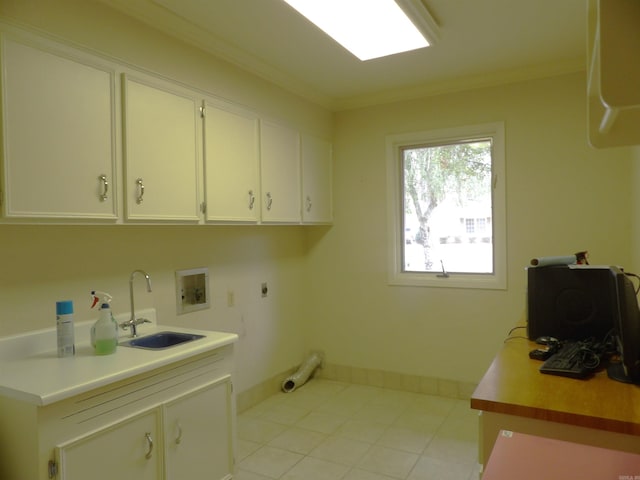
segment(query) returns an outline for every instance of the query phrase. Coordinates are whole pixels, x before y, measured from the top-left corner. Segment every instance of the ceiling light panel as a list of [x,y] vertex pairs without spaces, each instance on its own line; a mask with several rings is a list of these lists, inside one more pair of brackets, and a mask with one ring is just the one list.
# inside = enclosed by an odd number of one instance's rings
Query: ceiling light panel
[[430,45],[425,37],[394,0],[283,0],[361,60],[367,60],[426,47]]

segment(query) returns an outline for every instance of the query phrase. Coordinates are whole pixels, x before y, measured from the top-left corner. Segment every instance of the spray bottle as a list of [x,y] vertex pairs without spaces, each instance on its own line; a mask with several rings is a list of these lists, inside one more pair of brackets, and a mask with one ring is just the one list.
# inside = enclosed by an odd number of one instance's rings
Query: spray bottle
[[110,304],[112,297],[108,293],[97,291],[92,291],[91,294],[93,298],[92,308],[100,301],[99,315],[98,319],[92,327],[91,332],[91,342],[97,355],[105,355],[115,353],[117,347],[118,337],[118,325],[112,315]]

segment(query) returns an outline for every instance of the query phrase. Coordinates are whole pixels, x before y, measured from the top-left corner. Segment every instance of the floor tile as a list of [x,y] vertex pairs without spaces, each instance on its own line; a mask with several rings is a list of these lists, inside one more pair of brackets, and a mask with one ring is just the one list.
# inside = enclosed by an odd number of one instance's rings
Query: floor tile
[[347,466],[311,457],[306,457],[281,477],[282,480],[340,480],[345,476],[349,469]]
[[237,461],[240,461],[263,446],[262,443],[243,439],[241,438],[237,438],[236,445],[236,457]]
[[241,480],[447,480],[476,480],[480,477],[477,461],[478,414],[469,408],[468,401],[362,385],[355,385],[318,379],[312,379],[292,392],[275,395],[238,416],[237,469],[234,479]]
[[469,480],[474,467],[473,465],[448,462],[445,460],[422,456],[418,461],[407,478],[407,480],[431,480],[435,479],[442,480]]
[[322,433],[297,427],[293,427],[288,429],[270,441],[268,445],[275,447],[284,449],[292,452],[306,455],[319,445],[323,440],[327,438],[327,435]]
[[297,426],[326,434],[334,433],[338,428],[348,420],[349,417],[322,412],[318,412],[314,411],[306,416],[297,423]]
[[343,480],[394,480],[394,478],[376,473],[356,468],[352,468],[346,475]]
[[326,460],[334,461],[334,462],[350,466],[354,466],[363,458],[367,451],[371,448],[371,444],[339,436],[333,435],[324,440],[320,445],[310,452],[309,456]]
[[392,426],[387,429],[376,442],[379,445],[397,449],[413,453],[420,454],[424,451],[433,436],[432,434],[423,432],[413,429]]
[[244,459],[240,464],[240,468],[247,471],[264,475],[271,478],[278,479],[286,472],[291,469],[294,465],[305,457],[301,455],[281,449],[268,446],[264,446]]
[[376,422],[357,420],[348,420],[337,429],[336,434],[345,437],[373,444],[384,434],[388,427],[389,426]]
[[268,442],[288,428],[286,426],[272,422],[266,421],[258,418],[241,416],[238,420],[237,425],[237,430],[238,438],[251,441],[258,442],[263,444]]
[[238,470],[233,477],[234,480],[273,480],[272,478],[268,477],[241,469]]
[[400,479],[405,479],[420,457],[416,454],[379,446],[375,445],[368,451],[358,465],[359,468],[372,472],[386,475]]

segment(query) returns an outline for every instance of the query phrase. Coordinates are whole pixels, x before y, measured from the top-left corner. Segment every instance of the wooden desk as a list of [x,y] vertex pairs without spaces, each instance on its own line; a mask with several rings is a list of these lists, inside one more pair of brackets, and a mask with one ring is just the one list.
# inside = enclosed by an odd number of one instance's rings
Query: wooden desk
[[[506,341],[471,397],[471,408],[481,410],[479,462],[486,465],[498,433],[502,429],[635,453],[640,453],[640,387],[610,380],[604,370],[587,380],[580,380],[539,373],[540,361],[529,359],[528,352],[538,345],[524,338],[512,338]],[[513,332],[512,337],[526,334],[522,328]]]

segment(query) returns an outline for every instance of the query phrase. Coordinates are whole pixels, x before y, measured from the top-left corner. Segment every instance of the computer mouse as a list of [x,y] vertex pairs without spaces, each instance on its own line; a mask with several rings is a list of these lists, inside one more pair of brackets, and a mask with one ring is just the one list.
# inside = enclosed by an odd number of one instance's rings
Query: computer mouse
[[541,336],[536,339],[536,343],[542,345],[546,345],[558,343],[558,341],[556,338],[549,336]]

